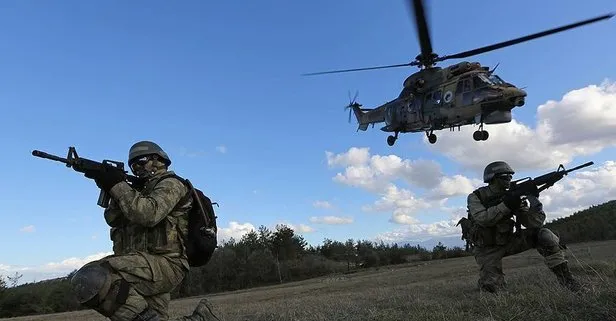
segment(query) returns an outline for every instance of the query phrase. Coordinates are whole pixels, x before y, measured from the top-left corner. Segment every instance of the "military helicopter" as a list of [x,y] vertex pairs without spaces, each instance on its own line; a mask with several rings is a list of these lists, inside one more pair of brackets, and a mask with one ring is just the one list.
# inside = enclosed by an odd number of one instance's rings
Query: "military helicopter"
[[472,134],[475,141],[486,141],[490,135],[483,128],[483,124],[498,124],[512,122],[511,109],[524,106],[527,93],[514,85],[505,81],[494,72],[498,64],[492,69],[477,62],[463,61],[443,68],[435,66],[437,62],[452,59],[462,59],[578,27],[613,17],[612,13],[510,40],[450,55],[440,56],[433,52],[428,25],[422,0],[409,0],[414,15],[421,52],[412,62],[392,65],[320,72],[304,74],[304,76],[409,66],[417,66],[420,70],[407,77],[403,83],[403,88],[398,97],[375,108],[362,108],[361,104],[355,102],[356,95],[345,108],[349,109],[349,123],[352,109],[358,122],[358,130],[365,131],[371,123],[374,128],[375,123],[385,123],[381,130],[385,132],[395,133],[387,138],[388,145],[393,146],[397,139],[399,133],[418,132],[422,131],[426,133],[429,143],[434,144],[438,140],[433,131],[447,128],[451,130],[464,125],[479,124],[479,129]]

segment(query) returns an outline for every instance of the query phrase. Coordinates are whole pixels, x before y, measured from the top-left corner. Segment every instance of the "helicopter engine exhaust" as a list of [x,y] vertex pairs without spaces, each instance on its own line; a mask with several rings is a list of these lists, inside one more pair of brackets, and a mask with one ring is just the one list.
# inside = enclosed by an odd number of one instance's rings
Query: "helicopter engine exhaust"
[[496,124],[507,123],[512,121],[512,115],[510,109],[509,111],[497,110],[484,115],[483,122],[485,124]]

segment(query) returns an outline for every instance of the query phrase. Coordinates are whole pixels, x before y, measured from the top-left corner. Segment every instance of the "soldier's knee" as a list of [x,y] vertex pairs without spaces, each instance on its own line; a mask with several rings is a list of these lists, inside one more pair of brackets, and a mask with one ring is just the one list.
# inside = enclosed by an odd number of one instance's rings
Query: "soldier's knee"
[[91,263],[84,266],[76,272],[70,281],[73,290],[79,303],[85,304],[98,296],[102,293],[104,294],[108,292],[111,283],[110,276],[110,272],[108,269],[97,263]]
[[558,247],[559,245],[559,237],[549,229],[545,228],[542,228],[538,230],[537,241],[539,246],[545,248]]
[[114,314],[117,309],[126,302],[130,288],[130,284],[120,277],[113,275],[111,266],[105,263],[97,263],[89,263],[77,271],[70,281],[73,290],[79,303],[85,306],[93,309],[108,317]]

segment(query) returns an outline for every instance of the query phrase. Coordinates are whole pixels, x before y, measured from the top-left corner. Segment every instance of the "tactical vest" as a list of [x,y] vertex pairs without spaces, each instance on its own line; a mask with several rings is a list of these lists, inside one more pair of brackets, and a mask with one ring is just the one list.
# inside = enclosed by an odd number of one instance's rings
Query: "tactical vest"
[[[496,225],[489,227],[483,227],[476,223],[470,213],[468,213],[468,218],[472,224],[468,233],[471,242],[476,246],[500,246],[509,243],[514,231],[515,221],[510,218],[503,219],[496,223]],[[486,209],[497,205],[501,202],[502,195],[489,195],[488,191],[489,187],[485,186],[473,191],[473,192],[479,199],[482,204]]]
[[[187,193],[178,203],[171,213],[156,225],[152,227],[148,227],[136,224],[125,219],[125,224],[115,228],[112,228],[111,237],[113,244],[114,253],[121,254],[139,251],[146,252],[152,254],[164,254],[186,258],[185,247],[183,239],[183,235],[187,234],[188,228],[187,211],[189,207],[183,208],[191,193]],[[161,180],[176,175],[172,172],[167,172],[147,182],[140,193],[145,196],[150,194],[154,188]]]

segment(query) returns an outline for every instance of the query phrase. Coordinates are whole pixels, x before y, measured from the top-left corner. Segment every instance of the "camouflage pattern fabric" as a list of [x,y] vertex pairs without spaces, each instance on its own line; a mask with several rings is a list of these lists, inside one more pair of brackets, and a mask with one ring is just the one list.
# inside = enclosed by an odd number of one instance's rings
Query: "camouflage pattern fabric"
[[525,229],[514,234],[506,245],[500,246],[494,246],[474,247],[473,253],[480,270],[480,276],[478,282],[479,288],[487,290],[491,292],[506,286],[502,265],[502,258],[508,256],[520,253],[534,248],[544,257],[545,263],[548,268],[552,268],[562,263],[566,263],[563,251],[560,249],[558,237],[548,229],[543,228],[539,229]]
[[[165,321],[169,319],[168,310],[170,299],[170,292],[181,283],[187,272],[182,265],[162,256],[151,255],[146,253],[135,253],[133,254],[112,255],[87,264],[95,264],[108,263],[112,270],[110,284],[122,278],[130,284],[128,295],[124,304],[119,307],[109,319],[113,321],[127,321],[132,320],[142,311],[148,307],[156,311],[160,319]],[[113,300],[117,298],[107,298]]]
[[[117,183],[110,191],[112,201],[104,213],[105,219],[111,228],[110,233],[114,254],[89,264],[101,264],[111,271],[106,284],[112,284],[111,291],[100,290],[98,297],[99,306],[93,308],[103,315],[107,314],[112,321],[130,321],[147,308],[156,311],[160,319],[165,321],[169,319],[167,310],[170,299],[170,292],[179,285],[189,270],[183,238],[187,233],[187,213],[192,205],[192,199],[186,195],[188,190],[184,184],[171,176],[174,172],[161,170],[149,177],[143,188],[135,189],[125,182]],[[129,285],[127,294],[113,285],[125,283]]]
[[[492,186],[488,185],[479,189],[482,200],[473,193],[469,194],[467,201],[468,211],[477,226],[477,233],[473,253],[480,268],[480,277],[478,283],[480,288],[492,292],[501,287],[505,286],[504,275],[502,268],[502,257],[513,255],[534,248],[545,258],[545,263],[550,269],[562,263],[567,263],[562,250],[559,245],[559,238],[550,230],[542,227],[546,218],[540,201],[534,197],[528,197],[528,205],[524,202],[520,208],[512,212],[504,203],[498,201],[502,193]],[[511,218],[514,214],[523,227],[527,228],[520,231],[513,232],[514,222]]]

